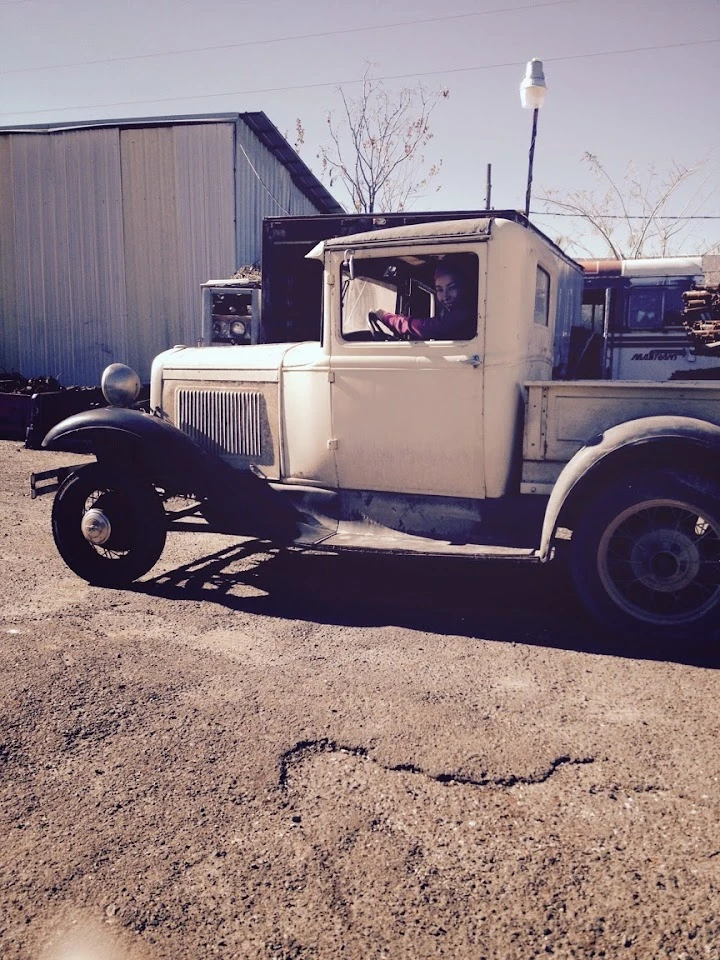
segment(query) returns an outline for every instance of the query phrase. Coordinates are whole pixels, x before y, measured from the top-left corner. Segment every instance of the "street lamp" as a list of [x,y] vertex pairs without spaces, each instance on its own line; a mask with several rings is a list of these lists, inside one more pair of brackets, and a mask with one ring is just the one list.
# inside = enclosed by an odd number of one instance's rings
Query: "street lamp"
[[533,166],[538,117],[538,113],[543,104],[547,90],[544,77],[542,61],[535,58],[527,63],[525,76],[520,86],[521,103],[524,108],[533,110],[533,119],[531,140],[529,156],[528,174],[525,207],[525,215],[529,217]]

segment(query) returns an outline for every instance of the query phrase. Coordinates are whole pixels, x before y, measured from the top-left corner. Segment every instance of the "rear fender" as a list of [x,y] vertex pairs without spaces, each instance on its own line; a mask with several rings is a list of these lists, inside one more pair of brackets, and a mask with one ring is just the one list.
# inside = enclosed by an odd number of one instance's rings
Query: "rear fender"
[[653,466],[702,471],[713,470],[717,472],[720,465],[720,427],[706,421],[682,416],[655,416],[630,421],[610,428],[581,448],[565,466],[555,484],[546,509],[541,536],[540,560],[549,560],[554,535],[565,508],[591,486],[593,480],[600,482],[606,470],[611,471],[616,478],[621,470]]

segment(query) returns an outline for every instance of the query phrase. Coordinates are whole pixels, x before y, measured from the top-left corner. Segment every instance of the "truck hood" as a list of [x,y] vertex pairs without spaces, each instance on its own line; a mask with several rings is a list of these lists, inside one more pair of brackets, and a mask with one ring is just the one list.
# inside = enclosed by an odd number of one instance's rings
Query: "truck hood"
[[159,355],[153,363],[150,399],[151,410],[157,411],[206,450],[220,457],[235,469],[247,470],[251,464],[262,471],[267,480],[280,479],[281,421],[282,416],[280,383],[281,369],[290,362],[297,367],[309,362],[308,353],[314,354],[321,349],[319,342],[189,348],[178,347]]
[[163,405],[163,384],[173,381],[195,381],[200,384],[212,381],[267,383],[279,383],[281,369],[289,354],[296,352],[309,344],[281,343],[235,346],[199,347],[175,347],[157,356],[152,364],[150,399],[153,408]]
[[157,356],[153,363],[153,379],[162,372],[162,376],[172,375],[172,371],[184,371],[195,370],[199,372],[214,371],[226,371],[236,373],[240,371],[267,372],[269,380],[276,379],[286,353],[299,344],[295,343],[282,343],[235,346],[201,347],[200,348],[176,347]]

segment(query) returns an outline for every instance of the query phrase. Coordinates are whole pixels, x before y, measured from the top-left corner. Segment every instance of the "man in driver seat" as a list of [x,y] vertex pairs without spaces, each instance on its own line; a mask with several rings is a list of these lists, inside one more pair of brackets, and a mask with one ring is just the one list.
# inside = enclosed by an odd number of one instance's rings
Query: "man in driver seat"
[[472,303],[468,303],[467,284],[461,270],[450,262],[442,262],[436,268],[434,275],[434,285],[438,311],[434,317],[416,318],[390,313],[382,309],[372,311],[383,324],[404,338],[415,340],[440,339],[470,339],[475,335],[477,315]]

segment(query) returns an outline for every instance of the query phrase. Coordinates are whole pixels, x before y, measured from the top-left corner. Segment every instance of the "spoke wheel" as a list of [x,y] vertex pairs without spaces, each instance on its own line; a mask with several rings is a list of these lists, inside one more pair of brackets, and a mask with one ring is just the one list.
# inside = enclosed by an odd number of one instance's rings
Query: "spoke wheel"
[[128,477],[118,478],[98,464],[91,464],[70,474],[58,490],[52,509],[52,526],[55,542],[64,561],[79,576],[91,583],[106,586],[126,585],[149,571],[159,558],[165,545],[167,523],[162,501],[151,485],[138,478]]
[[573,576],[580,596],[595,615],[608,625],[627,627],[657,636],[695,633],[716,621],[720,605],[720,493],[699,480],[690,480],[668,473],[651,474],[647,472],[611,486],[587,505],[572,537]]

